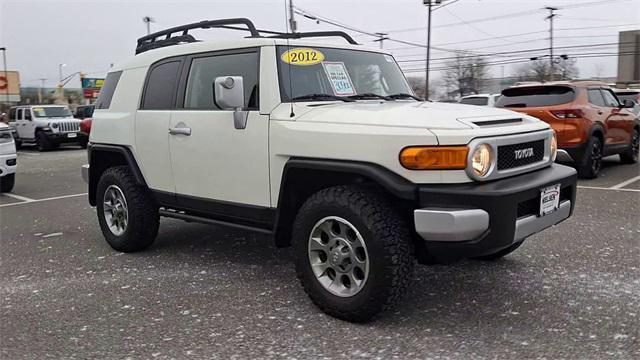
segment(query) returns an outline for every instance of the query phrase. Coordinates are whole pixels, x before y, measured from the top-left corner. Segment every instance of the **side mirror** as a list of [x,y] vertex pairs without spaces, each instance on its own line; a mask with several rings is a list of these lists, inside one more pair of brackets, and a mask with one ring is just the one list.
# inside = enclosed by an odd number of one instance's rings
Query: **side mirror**
[[635,102],[629,99],[624,99],[622,102],[622,108],[634,108],[635,104]]
[[217,77],[214,82],[214,103],[220,108],[224,110],[233,110],[234,122],[235,129],[244,129],[246,126],[248,115],[248,111],[244,111],[243,108],[245,103],[244,92],[243,77],[239,76],[225,76],[221,77]]

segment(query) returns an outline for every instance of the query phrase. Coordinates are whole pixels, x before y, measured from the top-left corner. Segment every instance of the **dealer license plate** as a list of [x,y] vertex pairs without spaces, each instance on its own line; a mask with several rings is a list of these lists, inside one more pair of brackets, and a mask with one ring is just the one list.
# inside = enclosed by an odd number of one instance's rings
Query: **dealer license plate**
[[69,138],[73,138],[77,137],[77,133],[68,133],[67,136]]
[[559,205],[560,195],[560,184],[557,184],[541,189],[540,208],[540,217],[551,213],[558,209]]

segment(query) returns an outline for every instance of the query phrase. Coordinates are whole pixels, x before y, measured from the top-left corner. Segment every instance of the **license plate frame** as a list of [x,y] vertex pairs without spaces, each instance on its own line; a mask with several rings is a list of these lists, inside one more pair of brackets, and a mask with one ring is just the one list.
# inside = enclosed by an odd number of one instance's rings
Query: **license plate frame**
[[75,138],[77,137],[77,133],[68,133],[67,136],[67,138]]
[[556,184],[540,189],[540,203],[539,216],[544,216],[550,214],[554,212],[559,208],[560,196],[560,184]]

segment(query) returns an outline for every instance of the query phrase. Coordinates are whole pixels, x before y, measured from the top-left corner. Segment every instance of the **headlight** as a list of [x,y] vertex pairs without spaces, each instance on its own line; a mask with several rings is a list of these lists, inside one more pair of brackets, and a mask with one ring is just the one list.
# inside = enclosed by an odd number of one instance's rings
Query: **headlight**
[[492,160],[492,151],[490,146],[486,144],[481,144],[476,147],[472,155],[471,161],[471,165],[473,170],[476,176],[483,177],[490,171]]
[[55,129],[57,129],[59,126],[59,124],[57,123],[52,123],[50,126]]
[[554,162],[556,160],[557,152],[557,136],[555,131],[553,131],[553,135],[550,144],[550,153],[552,162]]

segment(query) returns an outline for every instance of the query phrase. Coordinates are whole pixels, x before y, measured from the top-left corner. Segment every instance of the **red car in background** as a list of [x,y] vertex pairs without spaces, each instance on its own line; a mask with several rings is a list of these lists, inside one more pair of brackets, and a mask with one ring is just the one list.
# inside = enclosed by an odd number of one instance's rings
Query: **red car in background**
[[74,117],[82,120],[80,124],[80,131],[87,134],[91,134],[90,133],[92,121],[92,116],[95,109],[95,105],[83,105],[76,108]]

